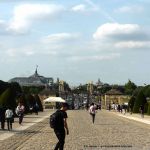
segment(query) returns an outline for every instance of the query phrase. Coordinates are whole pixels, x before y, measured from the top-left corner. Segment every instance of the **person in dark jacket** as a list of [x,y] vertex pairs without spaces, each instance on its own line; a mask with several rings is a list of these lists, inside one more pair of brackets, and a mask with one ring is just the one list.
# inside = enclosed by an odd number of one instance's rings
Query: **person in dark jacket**
[[0,115],[1,129],[4,130],[5,128],[5,108],[1,107],[0,110]]
[[[68,136],[69,132],[69,131],[67,123],[67,119],[68,117],[66,112],[68,108],[69,105],[66,103],[62,103],[62,106],[60,110],[57,110],[58,118],[57,117],[58,121],[57,126],[54,127],[54,131],[58,139],[58,143],[56,145],[54,150],[59,150],[57,149],[62,150],[64,149],[65,137],[66,133]],[[66,128],[66,132],[65,134],[65,130]]]

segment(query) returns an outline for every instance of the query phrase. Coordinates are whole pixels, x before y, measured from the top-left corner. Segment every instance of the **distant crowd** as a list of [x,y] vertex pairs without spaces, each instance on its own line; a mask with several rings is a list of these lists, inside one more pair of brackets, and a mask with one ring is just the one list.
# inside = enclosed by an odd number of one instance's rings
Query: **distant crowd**
[[[14,118],[17,117],[18,117],[18,123],[21,125],[23,121],[25,110],[25,105],[24,107],[23,103],[18,103],[18,105],[15,110],[14,112],[11,108],[12,107],[0,107],[0,117],[1,129],[4,130],[5,130],[5,122],[7,122],[7,128],[9,131],[12,130],[12,125],[14,122]],[[35,105],[30,105],[29,108],[31,115],[34,112],[37,116],[38,114],[39,107],[37,103],[33,104]]]

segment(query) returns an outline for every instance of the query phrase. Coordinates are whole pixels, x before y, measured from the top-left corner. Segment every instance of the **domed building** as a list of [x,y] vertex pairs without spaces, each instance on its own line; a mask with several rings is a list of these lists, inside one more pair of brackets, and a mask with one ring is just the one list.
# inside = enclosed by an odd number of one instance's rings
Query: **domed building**
[[53,85],[53,81],[54,82],[52,77],[45,77],[38,74],[37,69],[36,67],[35,73],[32,75],[28,77],[16,77],[9,80],[9,82],[16,82],[20,84],[20,86],[44,86],[48,87]]

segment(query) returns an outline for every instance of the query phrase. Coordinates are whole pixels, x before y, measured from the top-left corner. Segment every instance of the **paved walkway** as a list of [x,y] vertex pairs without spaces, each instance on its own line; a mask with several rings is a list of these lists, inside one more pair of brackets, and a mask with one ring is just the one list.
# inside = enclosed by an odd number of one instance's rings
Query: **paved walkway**
[[[96,119],[95,124],[92,124],[91,117],[87,111],[83,110],[75,110],[73,111],[68,111],[68,117],[69,115],[68,122],[70,131],[70,135],[66,136],[65,150],[102,150],[100,149],[107,150],[150,150],[150,126],[147,124],[127,119],[119,116],[113,113],[106,111],[99,111],[96,115]],[[38,118],[31,119],[32,123],[35,122],[39,122],[24,130],[15,132],[12,136],[3,140],[0,140],[0,149],[5,150],[53,150],[54,146],[57,141],[57,139],[53,131],[49,126],[48,122],[48,118],[44,118],[53,112],[44,112],[43,114],[39,115],[41,120],[40,122],[34,120]]]
[[150,125],[150,116],[146,115],[144,115],[144,119],[143,117],[142,119],[140,114],[132,114],[132,115],[129,113],[124,114],[122,113],[111,111],[112,112],[117,115],[121,117],[122,117],[132,120],[144,123]]
[[40,122],[49,116],[52,111],[48,110],[47,110],[43,112],[39,112],[38,115],[36,115],[33,113],[28,115],[24,115],[26,116],[24,117],[22,125],[19,125],[19,119],[17,118],[14,119],[13,128],[13,130],[12,131],[8,131],[7,128],[7,124],[5,121],[5,128],[4,132],[3,130],[0,130],[0,141],[4,140],[12,136],[16,133],[20,131],[23,131],[33,125],[39,122]]

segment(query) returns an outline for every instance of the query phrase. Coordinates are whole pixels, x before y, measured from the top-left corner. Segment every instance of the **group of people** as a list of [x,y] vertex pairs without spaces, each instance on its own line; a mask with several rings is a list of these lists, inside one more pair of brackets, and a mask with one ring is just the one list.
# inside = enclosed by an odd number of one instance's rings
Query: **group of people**
[[[13,110],[12,111],[11,107],[6,107],[8,108],[1,107],[0,110],[0,115],[1,129],[4,130],[5,128],[5,122],[7,122],[7,128],[8,130],[12,130],[12,125],[14,122],[14,118],[15,114]],[[21,124],[23,120],[24,112],[25,109],[23,104],[21,103],[19,103],[16,109],[16,114],[19,118],[19,124]]]
[[1,129],[4,130],[5,128],[5,121],[7,121],[7,124],[8,130],[12,130],[12,124],[14,120],[13,119],[13,112],[9,106],[7,109],[3,108],[0,108],[0,115]]
[[114,111],[117,111],[121,113],[126,114],[128,106],[125,104],[124,103],[120,105],[121,104],[117,104],[113,103],[112,106],[110,103],[108,107],[109,112],[112,108]]
[[[12,110],[11,107],[0,107],[0,115],[1,129],[4,130],[5,128],[5,122],[7,122],[7,126],[8,130],[12,130],[12,123],[14,123],[14,117],[17,115],[19,119],[19,123],[20,125],[22,124],[25,110],[25,105],[24,107],[23,103],[18,103],[18,105],[15,110]],[[35,112],[36,115],[38,115],[39,106],[36,102],[33,106],[31,104],[29,108],[30,112],[30,113]]]

